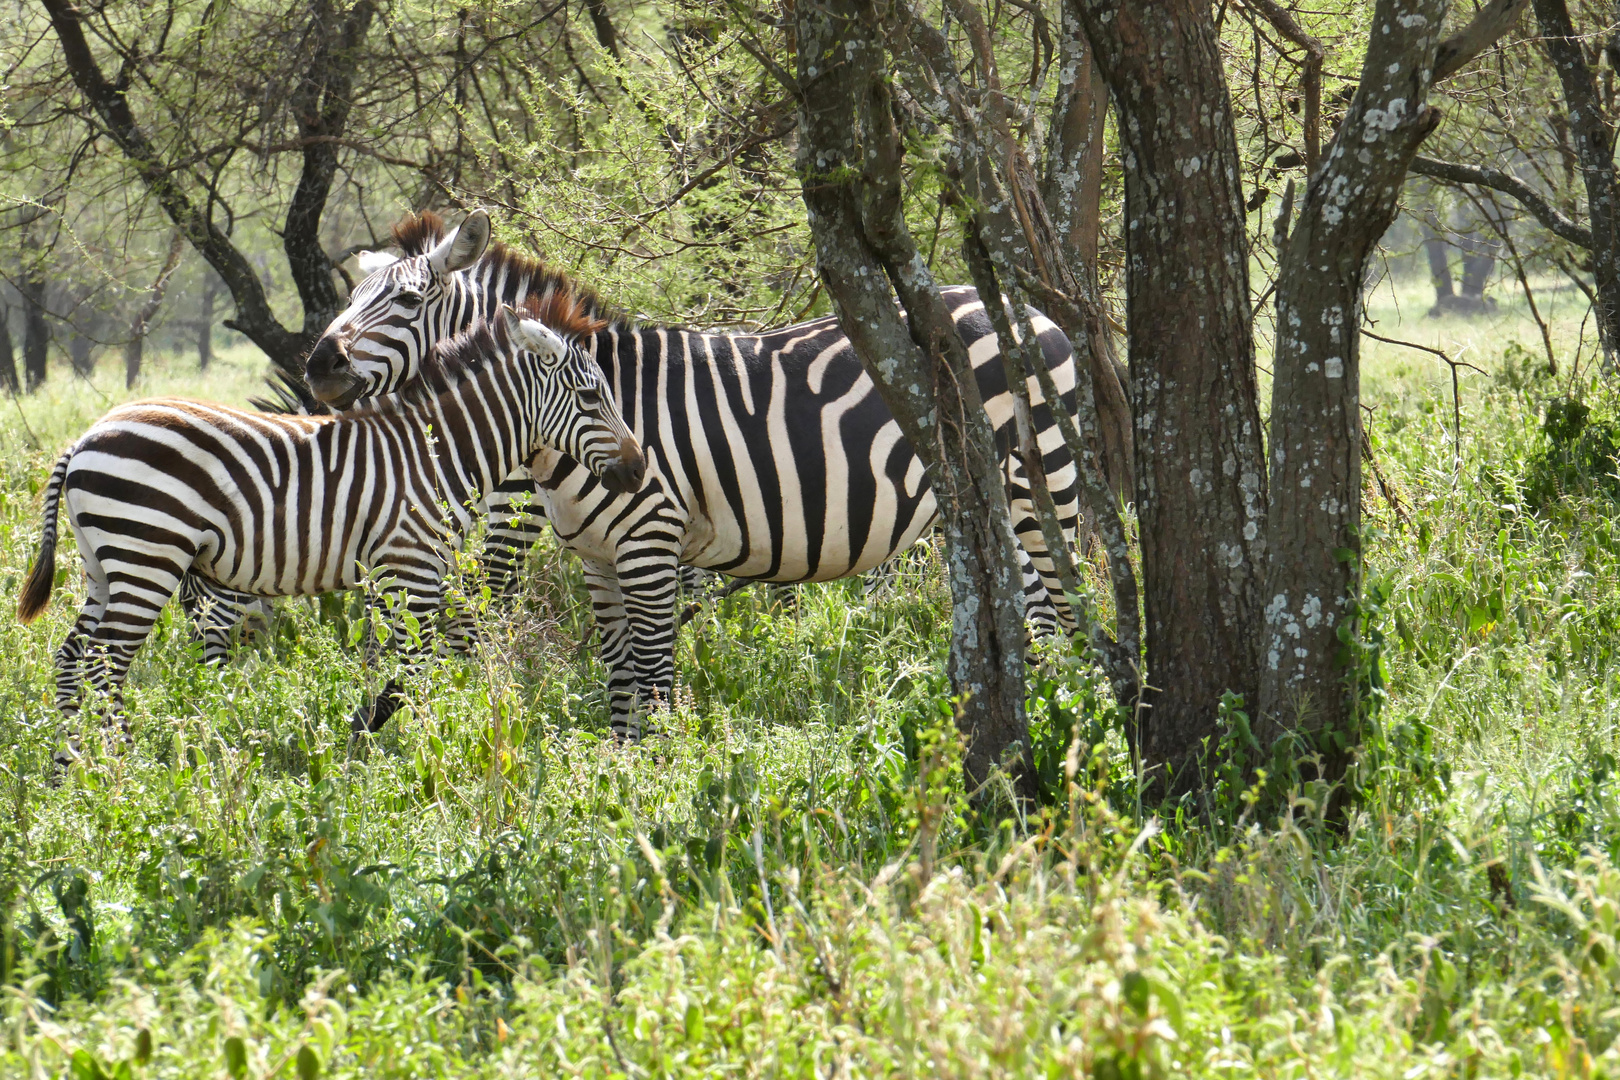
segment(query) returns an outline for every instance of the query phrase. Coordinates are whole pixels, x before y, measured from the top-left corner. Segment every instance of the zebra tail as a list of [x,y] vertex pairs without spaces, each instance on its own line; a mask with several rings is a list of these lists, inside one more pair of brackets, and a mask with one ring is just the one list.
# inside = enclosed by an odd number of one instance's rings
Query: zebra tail
[[53,470],[45,492],[43,512],[43,528],[39,550],[32,568],[22,588],[17,611],[19,621],[25,624],[32,622],[46,607],[54,585],[59,503],[68,465],[76,448],[70,448],[59,459]]

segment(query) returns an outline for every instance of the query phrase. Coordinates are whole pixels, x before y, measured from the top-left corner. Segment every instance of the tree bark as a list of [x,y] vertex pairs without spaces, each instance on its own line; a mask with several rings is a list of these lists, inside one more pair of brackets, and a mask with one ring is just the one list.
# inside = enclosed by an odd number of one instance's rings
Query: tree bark
[[[969,208],[964,223],[966,260],[998,337],[1016,407],[1022,455],[1049,552],[1119,701],[1129,709],[1139,700],[1141,663],[1137,584],[1115,493],[1110,491],[1103,459],[1107,442],[1093,376],[1113,377],[1106,351],[1090,349],[1094,363],[1087,363],[1088,344],[1104,340],[1106,329],[1099,305],[1088,302],[1085,288],[1072,270],[1029,161],[1012,133],[1010,101],[1001,91],[990,34],[979,12],[964,0],[948,0],[973,42],[975,91],[964,85],[944,33],[915,16],[890,31],[890,41],[909,40],[928,85],[919,88],[940,120],[952,126],[947,177],[957,207]],[[1045,464],[1034,445],[1027,375],[1034,374],[1078,470],[1094,525],[1107,553],[1116,609],[1116,630],[1110,636],[1081,596],[1068,542],[1061,536],[1051,495],[1045,484]],[[1076,348],[1076,415],[1050,405],[1062,401],[1025,315],[1029,290],[1038,291],[1043,306]],[[1119,442],[1128,434],[1128,426],[1115,434]]]
[[9,309],[0,304],[0,389],[11,395],[17,394],[21,388],[16,365],[15,354],[9,326]]
[[342,308],[333,272],[333,266],[320,238],[320,222],[337,168],[337,147],[334,141],[344,134],[351,109],[355,59],[377,12],[373,0],[361,0],[344,13],[335,12],[331,0],[314,0],[307,33],[317,42],[315,52],[289,102],[304,145],[300,179],[287,211],[282,245],[304,310],[303,340],[314,341]]
[[1134,492],[1134,456],[1130,406],[1125,390],[1130,376],[1117,355],[1106,318],[1102,316],[1102,297],[1098,267],[1101,197],[1108,90],[1074,5],[1064,2],[1061,13],[1057,93],[1040,190],[1042,201],[1058,238],[1061,255],[1075,277],[1086,305],[1098,314],[1094,331],[1070,340],[1089,362],[1103,462],[1110,487],[1118,498],[1130,499]]
[[1596,310],[1600,340],[1605,353],[1605,366],[1612,368],[1620,357],[1620,192],[1616,185],[1613,139],[1604,115],[1603,99],[1564,0],[1533,0],[1533,8],[1545,45],[1559,77],[1568,111],[1568,127],[1585,184],[1594,280],[1598,300]]
[[96,361],[93,350],[95,342],[82,330],[73,330],[69,339],[69,355],[71,368],[79,376],[88,378],[93,373]]
[[1125,164],[1128,344],[1135,429],[1136,486],[1146,610],[1147,711],[1140,741],[1145,766],[1158,772],[1149,782],[1182,791],[1199,784],[1195,762],[1202,746],[1216,735],[1217,708],[1225,691],[1235,691],[1252,703],[1259,689],[1260,576],[1263,572],[1267,497],[1252,338],[1247,246],[1232,111],[1210,5],[1192,0],[1074,0],[1113,95]]
[[19,289],[24,302],[24,377],[26,390],[31,393],[39,388],[46,380],[48,369],[48,348],[51,335],[45,308],[46,284],[37,266],[26,273]]
[[210,367],[213,357],[214,307],[218,285],[217,278],[212,274],[204,272],[205,281],[201,293],[199,314],[197,322],[197,342],[198,368],[200,372],[206,372]]
[[[1023,596],[1007,499],[993,438],[964,346],[903,217],[900,142],[875,11],[858,0],[802,0],[793,10],[797,49],[795,77],[800,113],[799,167],[820,273],[844,330],[908,441],[926,464],[939,506],[952,599],[952,639],[948,666],[953,692],[962,698],[957,720],[968,741],[964,765],[971,785],[983,784],[999,764],[1009,767],[1017,791],[1032,797],[1034,781],[1025,713]],[[891,288],[898,294],[908,316],[902,321]]]
[[1267,535],[1266,632],[1256,735],[1262,747],[1290,734],[1302,737],[1301,761],[1315,750],[1322,780],[1337,781],[1359,736],[1358,673],[1354,665],[1361,562],[1360,522],[1361,436],[1359,401],[1359,341],[1365,271],[1378,241],[1396,215],[1407,166],[1440,117],[1426,102],[1447,0],[1378,0],[1359,86],[1321,169],[1310,179],[1293,234],[1281,251],[1276,303],[1277,327],[1271,423],[1271,505]]
[[144,351],[144,342],[152,320],[160,309],[168,283],[178,265],[184,245],[184,237],[177,230],[172,239],[165,261],[131,327],[130,336],[124,347],[124,356],[126,379],[126,389],[133,388],[140,375]]
[[1449,307],[1456,295],[1454,281],[1450,266],[1450,246],[1446,239],[1426,223],[1424,229],[1425,236],[1423,244],[1436,297],[1435,304],[1430,314],[1439,315]]

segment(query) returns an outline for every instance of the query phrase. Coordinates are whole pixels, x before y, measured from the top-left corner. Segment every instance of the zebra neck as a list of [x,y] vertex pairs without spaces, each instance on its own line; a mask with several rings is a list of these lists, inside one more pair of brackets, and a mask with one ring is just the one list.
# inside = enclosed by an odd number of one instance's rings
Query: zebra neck
[[537,449],[536,373],[528,363],[505,359],[493,362],[473,376],[427,400],[413,405],[399,415],[408,425],[419,430],[431,430],[433,437],[431,458],[444,494],[456,502],[479,498],[528,461]]

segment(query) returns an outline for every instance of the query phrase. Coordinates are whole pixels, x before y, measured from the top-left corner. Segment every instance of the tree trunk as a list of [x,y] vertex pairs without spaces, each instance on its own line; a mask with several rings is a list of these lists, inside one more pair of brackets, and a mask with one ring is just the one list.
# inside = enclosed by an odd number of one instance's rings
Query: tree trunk
[[[916,17],[891,27],[890,41],[909,40],[920,69],[932,76],[924,95],[952,131],[945,174],[954,203],[964,211],[964,254],[998,339],[1014,400],[1020,451],[1045,540],[1057,573],[1122,706],[1133,708],[1140,698],[1139,594],[1123,523],[1102,459],[1107,438],[1098,431],[1105,422],[1092,376],[1114,377],[1104,351],[1089,346],[1106,339],[1105,319],[1070,265],[1029,160],[1012,132],[1012,102],[1001,90],[990,32],[979,11],[965,0],[948,0],[974,48],[972,88],[965,84],[944,33]],[[1043,307],[1070,339],[1077,353],[1074,415],[1055,406],[1051,412],[1079,474],[1093,525],[1106,551],[1116,607],[1116,628],[1112,636],[1088,609],[1045,477],[1046,464],[1034,443],[1029,376],[1034,376],[1046,403],[1062,401],[1026,316],[1028,291],[1038,291]],[[1115,441],[1122,442],[1129,430],[1127,409]]]
[[1603,109],[1603,99],[1564,0],[1533,0],[1533,7],[1545,46],[1557,71],[1568,108],[1567,123],[1585,185],[1592,246],[1592,267],[1595,281],[1599,335],[1605,354],[1605,366],[1612,368],[1620,358],[1620,192],[1616,185],[1613,141]]
[[[1097,266],[1100,231],[1100,209],[1108,90],[1074,5],[1064,2],[1061,15],[1057,93],[1041,186],[1042,200],[1059,241],[1059,249],[1090,306],[1102,315],[1102,297]],[[1089,362],[1104,464],[1110,487],[1118,498],[1129,499],[1134,491],[1134,456],[1130,406],[1124,388],[1130,376],[1116,353],[1106,317],[1099,318],[1094,332],[1071,339]]]
[[1217,709],[1225,691],[1235,691],[1252,704],[1259,688],[1260,590],[1266,528],[1266,486],[1251,329],[1247,245],[1231,106],[1210,5],[1192,0],[1075,0],[1116,105],[1125,170],[1128,344],[1135,429],[1136,486],[1145,595],[1148,705],[1139,744],[1153,783],[1175,791],[1195,787],[1199,749],[1216,736]]
[[1456,295],[1453,278],[1450,267],[1450,246],[1446,239],[1426,221],[1423,227],[1425,237],[1423,243],[1436,298],[1429,315],[1437,317],[1452,307]]
[[[1034,781],[1025,713],[1023,596],[1010,515],[994,440],[964,346],[903,218],[900,138],[895,128],[880,28],[870,7],[857,0],[802,0],[793,11],[797,48],[795,79],[800,105],[799,167],[820,273],[843,328],[908,441],[928,467],[946,544],[946,568],[952,591],[952,639],[948,665],[953,692],[963,698],[957,720],[968,741],[964,767],[971,786],[981,785],[999,764],[1009,767],[1017,791],[1031,797]],[[890,288],[897,291],[908,316],[902,321]]]
[[205,373],[209,368],[213,358],[214,308],[218,285],[214,275],[205,271],[197,328],[198,370]]
[[6,393],[14,395],[19,392],[20,386],[13,345],[10,334],[9,319],[9,309],[0,304],[0,386]]
[[45,310],[46,284],[37,269],[24,277],[19,290],[24,302],[24,373],[26,390],[31,393],[36,390],[45,382],[48,368],[48,348],[51,334]]
[[131,327],[130,336],[124,347],[124,357],[126,372],[126,389],[133,388],[140,375],[144,350],[144,342],[152,319],[160,308],[167,285],[179,262],[184,245],[183,235],[177,231],[173,237],[164,263],[149,292],[148,299],[139,311]]
[[96,360],[93,350],[95,344],[87,334],[79,330],[73,330],[69,339],[69,356],[72,369],[77,375],[87,378],[93,373]]
[[62,50],[63,62],[100,123],[102,132],[115,143],[160,208],[221,279],[232,296],[237,312],[226,324],[250,338],[282,370],[301,386],[303,356],[338,308],[331,266],[319,239],[320,220],[336,170],[337,140],[343,137],[352,102],[353,54],[373,23],[376,8],[372,0],[360,0],[338,19],[328,0],[312,4],[308,31],[318,46],[290,105],[304,142],[302,171],[281,233],[291,273],[304,307],[303,329],[295,332],[282,325],[273,313],[264,287],[247,257],[212,219],[212,200],[195,201],[137,119],[120,83],[106,77],[87,39],[80,10],[69,0],[41,0]]
[[1358,736],[1357,618],[1361,561],[1360,502],[1359,328],[1366,267],[1382,234],[1394,219],[1408,165],[1440,114],[1424,104],[1435,62],[1447,0],[1379,0],[1372,20],[1373,32],[1358,89],[1322,167],[1309,182],[1294,231],[1280,251],[1271,429],[1271,503],[1266,542],[1266,632],[1256,735],[1262,747],[1292,733],[1301,736],[1300,761],[1317,751],[1321,778],[1334,782],[1342,775]]

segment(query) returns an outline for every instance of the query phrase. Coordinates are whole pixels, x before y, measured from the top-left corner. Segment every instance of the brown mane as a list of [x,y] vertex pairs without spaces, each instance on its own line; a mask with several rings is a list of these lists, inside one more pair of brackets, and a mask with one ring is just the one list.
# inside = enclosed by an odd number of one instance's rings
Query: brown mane
[[[358,403],[350,412],[355,415],[370,412],[392,412],[430,399],[476,376],[495,359],[509,353],[512,344],[505,321],[498,316],[491,319],[477,319],[467,330],[434,345],[424,357],[417,377],[399,391]],[[548,297],[531,295],[513,307],[521,318],[540,320],[557,332],[547,318],[547,312],[555,306]]]
[[[536,318],[564,338],[582,338],[593,334],[615,321],[616,317],[593,291],[573,281],[567,274],[499,241],[492,241],[479,262],[492,270],[496,279],[505,279],[508,294],[521,284],[527,294],[524,303],[524,317]],[[407,215],[393,226],[392,239],[407,258],[424,255],[448,235],[444,220],[431,210]]]
[[393,243],[400,248],[405,257],[417,257],[425,254],[440,242],[447,233],[443,219],[431,210],[418,213],[409,213],[395,223],[391,230]]

